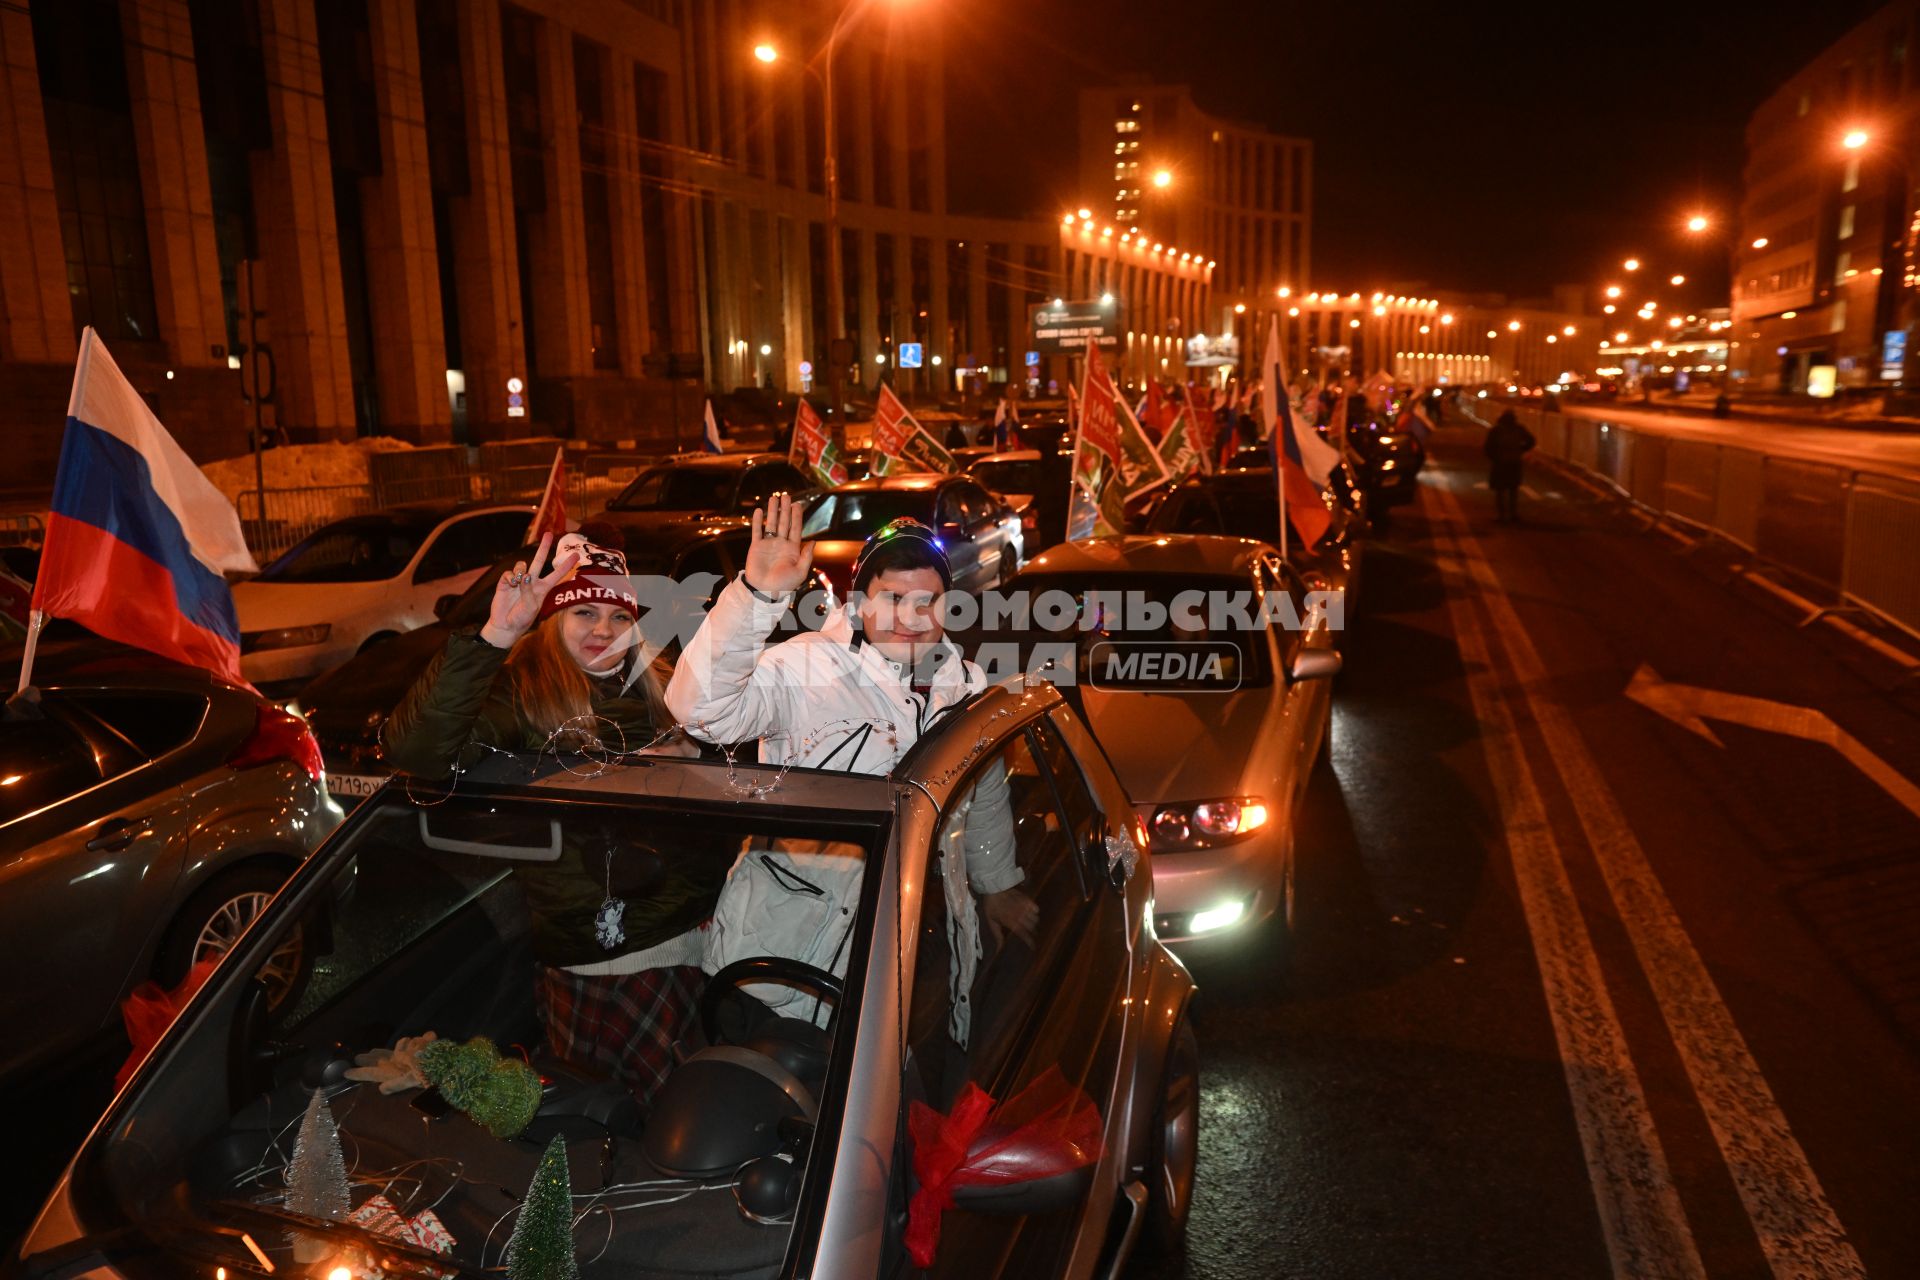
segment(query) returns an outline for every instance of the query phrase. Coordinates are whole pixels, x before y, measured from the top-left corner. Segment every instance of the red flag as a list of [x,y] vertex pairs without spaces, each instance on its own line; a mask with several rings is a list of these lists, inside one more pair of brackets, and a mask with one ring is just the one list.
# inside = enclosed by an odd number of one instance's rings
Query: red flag
[[1118,465],[1121,460],[1118,417],[1119,403],[1117,391],[1105,370],[1097,346],[1090,340],[1088,348],[1085,388],[1080,408],[1080,430],[1082,438]]
[[543,534],[552,533],[556,543],[567,531],[568,518],[566,500],[566,470],[564,460],[564,447],[558,447],[556,452],[545,490],[529,528],[527,542],[537,542]]
[[1172,424],[1171,406],[1158,379],[1149,379],[1146,416],[1140,420],[1151,438],[1157,444],[1164,436]]

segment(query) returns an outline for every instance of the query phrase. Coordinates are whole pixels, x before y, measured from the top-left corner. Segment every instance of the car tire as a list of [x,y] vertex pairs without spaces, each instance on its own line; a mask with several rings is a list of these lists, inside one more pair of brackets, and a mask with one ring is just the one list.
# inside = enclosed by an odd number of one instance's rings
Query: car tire
[[[155,978],[167,987],[177,985],[198,961],[225,953],[284,883],[293,867],[277,862],[255,862],[224,872],[196,891],[177,914],[156,963]],[[312,972],[312,962],[304,926],[296,925],[287,942],[273,954],[259,975],[268,992],[270,1008],[276,1011],[298,1000]]]
[[1148,1202],[1141,1242],[1144,1251],[1154,1256],[1169,1257],[1184,1251],[1196,1179],[1200,1116],[1200,1063],[1198,1042],[1189,1019],[1183,1018],[1173,1038],[1159,1083],[1160,1097],[1154,1112],[1147,1174]]

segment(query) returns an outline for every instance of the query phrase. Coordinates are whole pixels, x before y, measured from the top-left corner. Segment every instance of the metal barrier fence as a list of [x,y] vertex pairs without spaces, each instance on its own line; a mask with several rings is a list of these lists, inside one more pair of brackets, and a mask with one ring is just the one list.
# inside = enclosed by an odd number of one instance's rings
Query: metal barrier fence
[[1625,425],[1513,405],[1537,439],[1540,452],[1591,473],[1646,510],[1711,531],[1794,577],[1824,607],[1858,607],[1920,637],[1920,484],[1875,472],[1770,456],[1741,446],[1675,438]]
[[[512,468],[502,472],[458,474],[459,490],[449,493],[449,475],[425,476],[367,484],[266,490],[266,517],[262,517],[260,491],[250,489],[239,493],[237,506],[248,547],[263,567],[325,524],[349,516],[374,512],[400,502],[443,499],[535,504],[542,494],[551,462],[551,454],[529,490],[525,468]],[[577,467],[569,471],[568,506],[570,517],[578,522],[597,512],[590,504],[588,477]],[[603,501],[610,495],[604,488],[593,496]],[[5,527],[0,524],[0,545],[5,545]]]
[[0,515],[0,546],[15,546],[38,547],[44,542],[45,527],[42,519],[37,513],[16,513]]

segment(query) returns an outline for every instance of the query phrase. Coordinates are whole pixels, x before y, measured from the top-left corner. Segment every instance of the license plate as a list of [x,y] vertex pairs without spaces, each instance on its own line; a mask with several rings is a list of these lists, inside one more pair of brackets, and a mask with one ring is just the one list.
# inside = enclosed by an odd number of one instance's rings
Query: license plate
[[328,773],[326,777],[328,789],[333,795],[350,798],[364,798],[371,795],[386,781],[387,777],[333,773]]

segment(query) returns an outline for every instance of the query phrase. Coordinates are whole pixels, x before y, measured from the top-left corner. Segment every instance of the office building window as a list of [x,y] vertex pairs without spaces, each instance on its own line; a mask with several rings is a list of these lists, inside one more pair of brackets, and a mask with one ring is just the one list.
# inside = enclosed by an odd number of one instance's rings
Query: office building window
[[611,371],[620,368],[618,314],[615,298],[615,270],[611,232],[610,165],[605,80],[611,55],[605,47],[577,36],[573,40],[575,105],[578,121],[587,292],[593,367]]
[[89,324],[107,339],[154,341],[160,338],[117,4],[110,0],[77,0],[73,3],[33,5],[30,14],[66,260],[68,286],[76,335]]
[[1855,229],[1855,223],[1856,205],[1849,204],[1842,207],[1840,211],[1836,231],[1836,240],[1846,240],[1853,236]]
[[892,80],[891,63],[884,54],[876,52],[871,58],[869,109],[868,113],[872,127],[872,151],[874,190],[871,197],[873,203],[885,207],[896,207],[893,131],[893,95],[889,92]]
[[636,111],[640,140],[640,191],[650,352],[665,354],[672,350],[672,337],[666,192],[664,188],[667,97],[666,75],[643,65],[635,67]]

